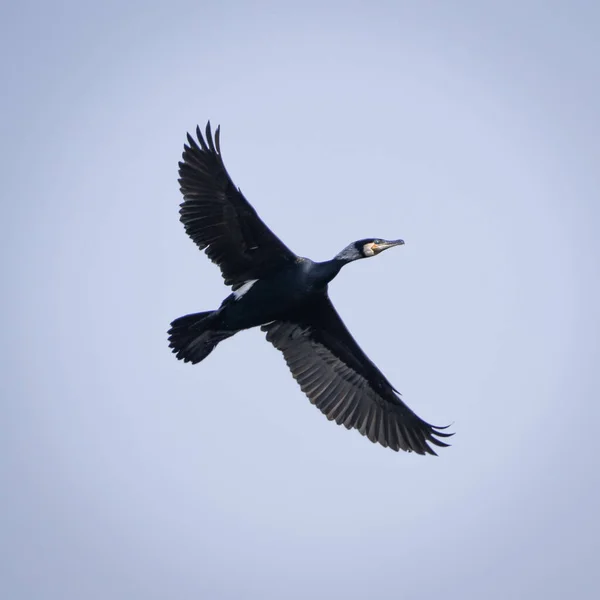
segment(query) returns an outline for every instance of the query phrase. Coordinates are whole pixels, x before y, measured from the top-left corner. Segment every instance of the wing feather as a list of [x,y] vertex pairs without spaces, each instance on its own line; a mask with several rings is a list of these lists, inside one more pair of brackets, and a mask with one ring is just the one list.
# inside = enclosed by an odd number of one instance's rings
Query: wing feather
[[180,207],[180,219],[190,237],[220,269],[227,285],[232,285],[234,290],[250,279],[258,279],[296,260],[296,255],[267,227],[230,178],[223,162],[220,149],[220,128],[216,129],[214,141],[209,121],[206,127],[206,140],[197,126],[196,131],[197,141],[188,132],[187,140],[179,167],[179,181],[184,200]]
[[346,328],[326,294],[318,299],[293,321],[277,321],[261,327],[267,334],[267,340],[281,351],[294,377],[311,402],[316,405],[327,418],[349,429],[354,428],[374,443],[378,443],[393,450],[413,451],[419,454],[435,454],[429,443],[442,448],[449,445],[439,439],[452,435],[441,431],[446,428],[433,426],[419,418],[401,399],[399,395],[379,370],[365,355]]

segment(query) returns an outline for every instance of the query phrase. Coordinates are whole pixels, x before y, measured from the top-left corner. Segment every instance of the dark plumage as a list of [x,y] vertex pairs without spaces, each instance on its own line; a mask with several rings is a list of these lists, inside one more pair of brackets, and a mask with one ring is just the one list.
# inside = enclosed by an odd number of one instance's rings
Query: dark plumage
[[267,338],[283,355],[293,375],[306,395],[328,418],[349,429],[354,427],[371,440],[391,449],[435,454],[430,444],[442,447],[449,445],[438,439],[451,436],[421,419],[400,399],[399,394],[359,347],[338,315],[327,294],[328,284],[348,262],[375,255],[388,248],[403,244],[402,240],[363,239],[349,245],[331,260],[319,263],[297,256],[278,239],[258,216],[228,175],[221,157],[219,127],[213,136],[208,122],[205,139],[197,127],[197,141],[188,134],[179,168],[181,190],[184,197],[180,212],[182,222],[191,238],[221,270],[226,283],[234,291],[223,302],[218,310],[187,315],[173,321],[169,333],[170,346],[178,359],[195,364],[206,358],[219,342],[244,329],[260,326]]

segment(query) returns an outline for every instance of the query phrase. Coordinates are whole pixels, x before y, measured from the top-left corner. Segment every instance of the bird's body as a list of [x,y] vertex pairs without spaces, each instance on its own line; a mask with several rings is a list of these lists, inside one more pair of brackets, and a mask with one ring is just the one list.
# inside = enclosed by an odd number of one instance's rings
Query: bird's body
[[402,240],[363,239],[350,244],[330,261],[317,262],[295,255],[269,230],[230,179],[221,158],[218,128],[214,140],[208,123],[205,140],[197,128],[198,144],[189,134],[180,168],[180,184],[185,200],[181,207],[181,219],[189,235],[221,269],[226,283],[232,286],[232,292],[217,310],[187,315],[172,322],[169,334],[170,346],[179,359],[194,363],[204,360],[220,342],[242,330],[260,326],[267,334],[267,338],[283,355],[293,375],[309,398],[330,420],[358,430],[372,441],[394,449],[435,454],[429,444],[447,446],[437,438],[450,435],[423,421],[403,403],[395,389],[359,347],[339,317],[328,296],[328,285],[344,265],[355,260],[373,256],[388,248],[404,244]]
[[249,281],[225,299],[220,308],[224,325],[232,329],[240,330],[262,325],[282,318],[298,310],[315,295],[326,293],[328,283],[336,274],[336,264],[316,263],[308,259],[299,257],[297,261],[265,278]]

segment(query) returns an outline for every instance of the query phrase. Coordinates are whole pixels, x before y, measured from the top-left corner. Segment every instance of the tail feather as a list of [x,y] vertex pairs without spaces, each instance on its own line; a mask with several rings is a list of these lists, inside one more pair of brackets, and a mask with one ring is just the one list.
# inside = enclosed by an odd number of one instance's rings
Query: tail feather
[[220,331],[211,329],[216,311],[209,311],[186,315],[173,321],[169,330],[169,346],[178,359],[195,364],[207,357],[221,341],[233,335],[236,331]]

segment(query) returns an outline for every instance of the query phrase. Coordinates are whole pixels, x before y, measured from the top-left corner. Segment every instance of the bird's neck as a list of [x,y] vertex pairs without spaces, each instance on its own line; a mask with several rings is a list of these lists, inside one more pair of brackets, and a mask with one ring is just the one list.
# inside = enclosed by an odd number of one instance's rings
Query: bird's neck
[[320,281],[324,283],[328,283],[338,274],[341,269],[348,261],[343,260],[336,258],[330,260],[314,264],[314,272]]

